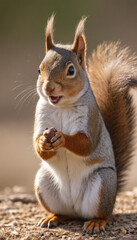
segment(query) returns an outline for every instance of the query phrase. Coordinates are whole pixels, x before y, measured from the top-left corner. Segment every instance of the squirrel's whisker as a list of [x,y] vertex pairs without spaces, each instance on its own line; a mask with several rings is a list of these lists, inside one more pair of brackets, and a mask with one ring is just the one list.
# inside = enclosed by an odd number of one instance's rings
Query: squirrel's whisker
[[[36,90],[34,89],[28,90],[28,88],[26,93],[26,91],[22,91],[21,93],[18,97],[20,96],[21,97],[17,104],[17,108],[20,104],[20,109],[23,105],[27,100],[27,99],[33,95],[34,95],[35,92],[36,94]],[[23,93],[23,96],[20,95],[22,95]]]

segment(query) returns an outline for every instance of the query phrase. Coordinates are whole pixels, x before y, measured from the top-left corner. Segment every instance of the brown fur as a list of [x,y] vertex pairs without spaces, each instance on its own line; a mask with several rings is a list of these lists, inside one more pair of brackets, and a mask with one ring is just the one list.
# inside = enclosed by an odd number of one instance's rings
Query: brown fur
[[[74,52],[67,49],[65,49],[63,45],[57,45],[53,47],[51,51],[49,51],[48,56],[45,57],[40,66],[41,72],[41,76],[39,80],[38,79],[39,83],[40,84],[44,83],[46,89],[46,85],[50,83],[50,84],[54,85],[54,91],[51,93],[54,95],[65,95],[66,97],[70,97],[75,96],[83,89],[84,83],[84,77],[83,73],[84,72],[79,69],[81,68],[79,64],[76,56]],[[73,81],[69,81],[69,79],[66,75],[67,67],[68,69],[68,63],[69,65],[71,61],[76,67],[76,75],[73,79]]]
[[80,133],[77,133],[73,135],[68,135],[64,134],[65,139],[65,143],[64,147],[68,149],[70,151],[80,156],[88,156],[91,151],[92,145],[91,147],[91,142],[88,137],[84,134],[79,132]]
[[97,158],[95,159],[91,159],[89,162],[87,159],[86,164],[88,166],[92,166],[96,164],[101,162],[103,160],[101,158]]
[[116,165],[118,181],[118,190],[121,190],[121,188],[125,182],[126,172],[131,162],[131,160],[134,150],[133,139],[134,141],[135,117],[135,111],[132,98],[129,93],[130,87],[137,87],[137,60],[135,56],[131,52],[128,48],[121,48],[120,43],[115,43],[105,44],[98,46],[97,51],[94,51],[91,58],[89,60],[89,67],[88,71],[91,85],[93,91],[98,105],[101,112],[106,125],[111,137],[114,150]]

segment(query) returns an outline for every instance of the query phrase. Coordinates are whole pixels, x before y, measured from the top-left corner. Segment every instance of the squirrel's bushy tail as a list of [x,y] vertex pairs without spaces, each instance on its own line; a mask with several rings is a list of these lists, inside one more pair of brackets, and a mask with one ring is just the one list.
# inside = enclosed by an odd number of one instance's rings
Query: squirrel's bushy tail
[[94,51],[88,63],[88,71],[91,87],[95,96],[98,105],[103,117],[105,123],[108,130],[110,134],[113,146],[115,157],[117,173],[118,181],[118,191],[120,190],[125,182],[126,171],[130,165],[132,156],[134,151],[134,145],[133,141],[135,136],[134,132],[135,128],[135,108],[133,104],[133,100],[131,95],[129,91],[130,88],[137,87],[137,57],[133,54],[131,54],[130,48],[121,48],[120,43],[118,42],[116,43],[104,43],[98,46],[97,51]]

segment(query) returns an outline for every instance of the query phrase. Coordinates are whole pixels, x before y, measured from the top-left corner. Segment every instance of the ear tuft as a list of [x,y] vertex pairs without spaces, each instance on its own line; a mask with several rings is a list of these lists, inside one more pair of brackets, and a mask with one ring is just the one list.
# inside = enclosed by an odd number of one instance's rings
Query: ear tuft
[[84,25],[87,18],[88,17],[82,17],[82,18],[79,23],[76,29],[75,34],[74,41],[72,47],[72,49],[76,54],[78,58],[78,60],[80,64],[80,65],[84,66],[85,62],[86,50],[86,42],[84,34]]
[[46,28],[46,40],[45,44],[46,48],[46,52],[51,49],[54,44],[53,37],[53,30],[54,20],[55,14],[51,14],[53,15],[48,20]]
[[77,37],[83,34],[84,34],[84,28],[85,22],[87,18],[88,17],[84,17],[84,15],[78,24],[75,32],[75,37]]

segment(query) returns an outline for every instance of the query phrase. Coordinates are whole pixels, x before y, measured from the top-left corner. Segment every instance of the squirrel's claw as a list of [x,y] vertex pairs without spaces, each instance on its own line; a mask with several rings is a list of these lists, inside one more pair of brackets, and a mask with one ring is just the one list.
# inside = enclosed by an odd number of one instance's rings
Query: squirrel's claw
[[45,227],[49,228],[53,226],[57,226],[57,224],[56,217],[52,215],[53,216],[48,216],[43,218],[38,222],[37,226],[40,226],[42,228],[47,228]]
[[39,146],[41,151],[44,152],[48,151],[52,149],[52,145],[49,143],[45,137],[46,136],[41,136],[39,140]]
[[56,132],[55,137],[52,138],[51,143],[54,150],[57,150],[65,145],[65,138],[63,133],[61,132]]
[[84,226],[83,227],[83,231],[87,233],[88,234],[97,234],[105,231],[105,228],[107,221],[103,219],[92,219],[92,220],[85,222]]
[[46,228],[46,227],[48,228],[55,227],[60,223],[68,219],[68,217],[66,216],[61,216],[51,215],[53,216],[48,216],[43,218],[38,222],[37,226],[40,226],[42,228]]

